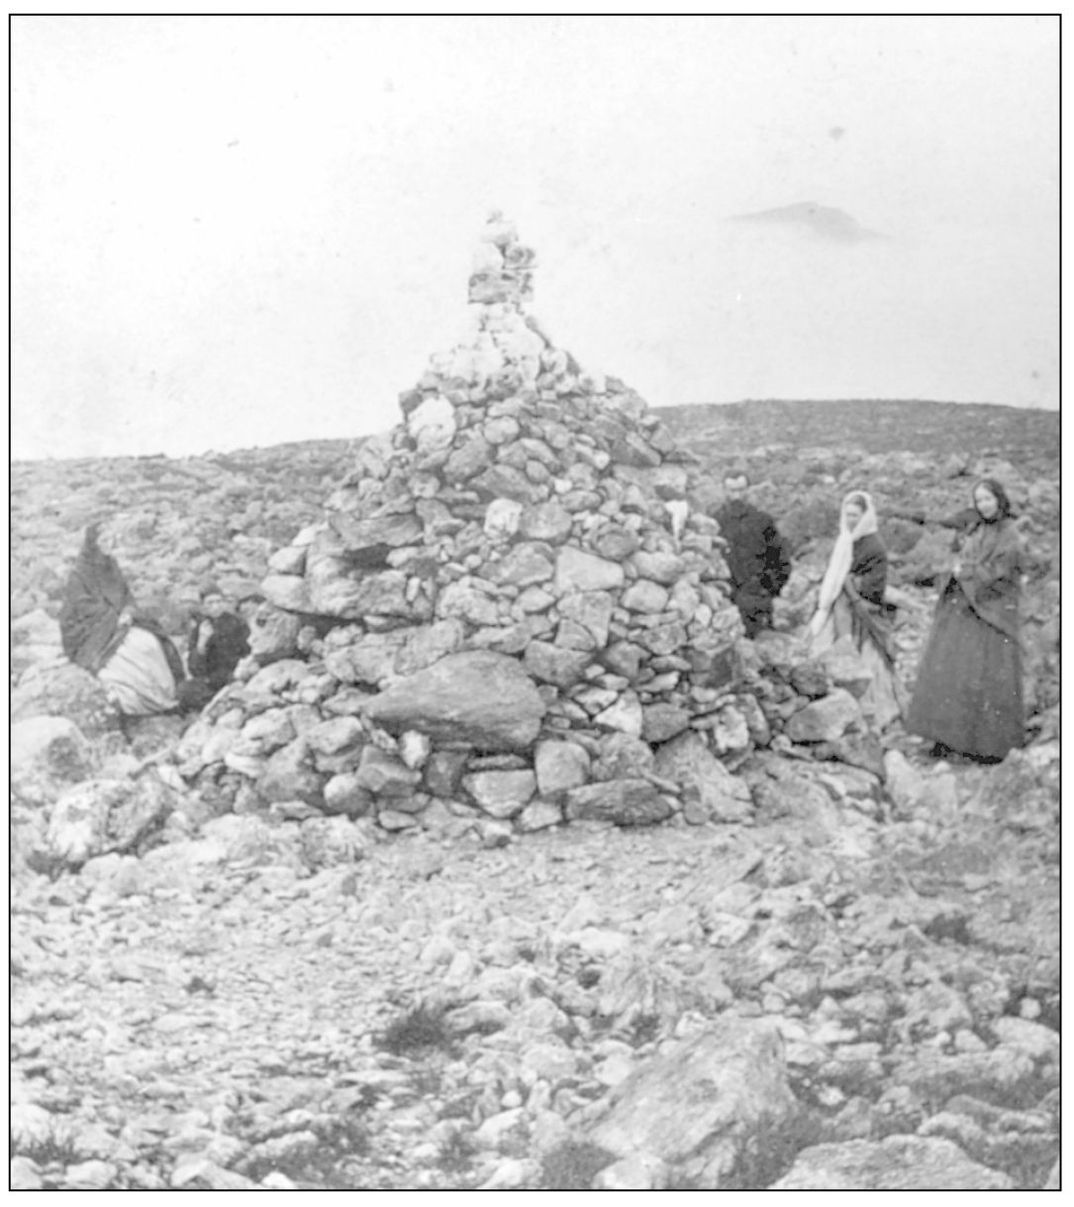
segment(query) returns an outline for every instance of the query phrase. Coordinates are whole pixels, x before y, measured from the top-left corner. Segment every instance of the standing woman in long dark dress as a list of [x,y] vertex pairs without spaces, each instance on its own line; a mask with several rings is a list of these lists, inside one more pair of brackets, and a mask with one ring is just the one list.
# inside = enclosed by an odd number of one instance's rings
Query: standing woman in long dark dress
[[975,517],[964,537],[956,539],[956,561],[938,602],[929,636],[921,657],[920,669],[907,718],[908,731],[933,740],[935,753],[957,752],[983,762],[997,762],[1024,743],[1024,711],[1018,610],[1024,556],[1004,487],[993,479],[982,479],[973,490]]

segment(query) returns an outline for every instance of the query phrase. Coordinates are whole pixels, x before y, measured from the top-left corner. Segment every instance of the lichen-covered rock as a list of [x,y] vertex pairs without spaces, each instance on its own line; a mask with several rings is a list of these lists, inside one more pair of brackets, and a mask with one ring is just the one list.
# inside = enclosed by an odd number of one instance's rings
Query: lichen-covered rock
[[67,864],[77,867],[91,858],[111,851],[122,852],[133,849],[150,834],[161,827],[176,806],[176,795],[155,776],[148,775],[136,780],[90,780],[70,788],[58,798],[49,815],[47,842],[52,853]]

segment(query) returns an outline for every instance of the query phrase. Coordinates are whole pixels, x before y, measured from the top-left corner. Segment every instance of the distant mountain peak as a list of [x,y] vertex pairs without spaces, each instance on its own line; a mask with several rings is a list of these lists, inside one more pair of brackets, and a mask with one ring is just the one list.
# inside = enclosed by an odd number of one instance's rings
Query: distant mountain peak
[[731,216],[728,221],[791,227],[804,230],[824,239],[848,243],[888,237],[861,226],[855,218],[841,209],[822,205],[815,201],[804,201],[772,209]]

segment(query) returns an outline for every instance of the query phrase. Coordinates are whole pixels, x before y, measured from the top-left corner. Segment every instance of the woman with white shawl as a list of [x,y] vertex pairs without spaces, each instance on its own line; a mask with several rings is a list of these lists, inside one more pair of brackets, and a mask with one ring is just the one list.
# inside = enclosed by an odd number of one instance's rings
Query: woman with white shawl
[[884,599],[887,574],[887,554],[878,534],[877,518],[872,498],[863,491],[853,491],[843,499],[840,516],[840,530],[821,584],[817,609],[807,628],[812,654],[820,654],[838,644],[854,651],[871,674],[871,683],[861,700],[862,710],[880,732],[903,713],[904,693],[896,678],[888,630],[892,608]]

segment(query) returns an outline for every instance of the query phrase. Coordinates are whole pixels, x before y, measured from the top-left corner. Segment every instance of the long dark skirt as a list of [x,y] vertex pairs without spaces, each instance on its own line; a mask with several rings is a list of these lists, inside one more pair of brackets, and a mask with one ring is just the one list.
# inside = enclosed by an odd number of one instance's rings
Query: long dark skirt
[[953,583],[939,600],[930,633],[920,660],[920,669],[906,720],[907,730],[940,743],[957,752],[982,758],[1001,759],[1012,749],[1024,744],[1024,713],[1020,649],[1017,641],[977,617],[961,587]]

